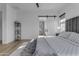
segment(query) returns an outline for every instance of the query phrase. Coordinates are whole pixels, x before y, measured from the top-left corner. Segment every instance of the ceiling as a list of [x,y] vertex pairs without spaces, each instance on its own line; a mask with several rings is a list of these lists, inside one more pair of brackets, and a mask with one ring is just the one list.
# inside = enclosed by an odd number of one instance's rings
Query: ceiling
[[10,5],[21,10],[28,11],[34,11],[39,10],[43,11],[48,10],[57,11],[64,7],[64,6],[68,4],[66,3],[39,3],[39,7],[40,6],[38,9],[35,3],[10,3]]

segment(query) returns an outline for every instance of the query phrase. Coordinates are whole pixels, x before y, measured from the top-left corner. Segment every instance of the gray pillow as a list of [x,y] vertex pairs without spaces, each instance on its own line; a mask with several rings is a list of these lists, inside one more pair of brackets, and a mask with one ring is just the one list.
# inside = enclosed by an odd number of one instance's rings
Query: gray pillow
[[35,52],[37,41],[37,39],[33,40],[33,41],[28,43],[21,53],[21,56],[30,56]]
[[59,38],[60,37],[67,39],[68,39],[72,32],[62,32],[59,34]]

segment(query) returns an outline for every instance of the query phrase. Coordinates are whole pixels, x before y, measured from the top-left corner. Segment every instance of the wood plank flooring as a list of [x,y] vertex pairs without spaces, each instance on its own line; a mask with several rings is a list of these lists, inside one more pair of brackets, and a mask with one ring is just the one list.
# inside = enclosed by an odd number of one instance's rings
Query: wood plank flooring
[[9,55],[14,51],[20,46],[21,46],[21,44],[25,42],[29,42],[31,40],[19,40],[21,41],[17,41],[7,44],[3,44],[5,45],[0,44],[0,56],[8,56]]

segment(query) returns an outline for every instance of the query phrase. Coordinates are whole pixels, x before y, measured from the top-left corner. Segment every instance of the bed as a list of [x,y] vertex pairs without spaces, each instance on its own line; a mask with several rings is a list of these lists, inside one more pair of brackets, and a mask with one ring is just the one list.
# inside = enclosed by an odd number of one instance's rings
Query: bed
[[55,37],[45,38],[44,37],[40,38],[34,39],[31,41],[26,45],[26,44],[25,42],[25,46],[20,50],[18,54],[13,53],[15,54],[12,53],[10,56],[15,56],[13,55],[18,56],[79,56],[79,34],[72,32],[64,32],[62,33],[58,36]]

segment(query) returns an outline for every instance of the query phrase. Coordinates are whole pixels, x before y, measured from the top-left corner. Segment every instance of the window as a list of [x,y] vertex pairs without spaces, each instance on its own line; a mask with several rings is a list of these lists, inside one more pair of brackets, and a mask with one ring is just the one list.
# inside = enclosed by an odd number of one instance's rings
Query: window
[[65,21],[66,23],[65,13],[64,13],[58,17],[60,17],[59,24],[60,33],[61,32],[65,31]]
[[61,30],[60,29],[61,32],[65,31],[65,23],[66,19],[65,18],[61,20],[60,21],[60,28]]

